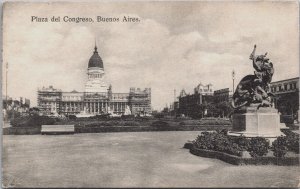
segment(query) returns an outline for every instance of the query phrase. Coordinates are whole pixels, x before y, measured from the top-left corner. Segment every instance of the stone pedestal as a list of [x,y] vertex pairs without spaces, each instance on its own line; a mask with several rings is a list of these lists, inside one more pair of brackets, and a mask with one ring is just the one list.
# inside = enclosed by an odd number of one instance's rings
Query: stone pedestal
[[285,124],[280,123],[280,116],[277,109],[270,107],[260,107],[258,110],[256,105],[252,105],[254,106],[247,107],[234,113],[232,119],[233,128],[231,132],[229,133],[232,135],[242,135],[248,137],[256,137],[275,138],[281,135],[285,135],[280,131],[281,128],[285,128]]

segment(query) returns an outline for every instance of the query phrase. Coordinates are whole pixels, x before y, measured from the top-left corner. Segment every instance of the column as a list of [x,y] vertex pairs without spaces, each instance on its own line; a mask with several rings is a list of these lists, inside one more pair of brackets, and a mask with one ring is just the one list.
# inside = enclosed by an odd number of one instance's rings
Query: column
[[93,102],[93,114],[97,113],[96,112],[96,102]]
[[100,106],[101,102],[99,102],[98,105],[98,111],[100,115],[101,109],[101,104]]

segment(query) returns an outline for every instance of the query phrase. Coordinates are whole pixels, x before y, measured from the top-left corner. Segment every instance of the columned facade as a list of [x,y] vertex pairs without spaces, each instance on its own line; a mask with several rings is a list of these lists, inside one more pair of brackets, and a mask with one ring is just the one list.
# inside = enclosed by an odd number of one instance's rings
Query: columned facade
[[85,92],[79,92],[75,91],[69,92],[63,92],[52,87],[48,88],[43,88],[38,90],[38,106],[41,107],[49,106],[49,108],[44,108],[42,113],[48,115],[52,114],[73,115],[85,113],[96,115],[107,114],[117,114],[121,115],[128,111],[134,114],[151,114],[151,89],[147,88],[143,91],[137,89],[131,88],[129,93],[112,93],[112,87],[106,83],[103,62],[97,51],[97,47],[95,46],[93,54],[89,60],[87,71],[87,81],[85,85]]

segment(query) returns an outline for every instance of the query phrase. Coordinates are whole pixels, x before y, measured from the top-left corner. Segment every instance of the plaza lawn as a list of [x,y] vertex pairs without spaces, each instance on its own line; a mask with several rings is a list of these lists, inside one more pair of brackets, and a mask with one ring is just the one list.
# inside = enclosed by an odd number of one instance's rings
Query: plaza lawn
[[190,154],[187,149],[181,148],[186,141],[195,139],[200,131],[178,131],[176,132],[153,132],[131,133],[102,133],[48,136],[42,135],[3,135],[3,185],[7,187],[297,187],[299,180],[299,166],[235,166],[216,159],[203,158]]

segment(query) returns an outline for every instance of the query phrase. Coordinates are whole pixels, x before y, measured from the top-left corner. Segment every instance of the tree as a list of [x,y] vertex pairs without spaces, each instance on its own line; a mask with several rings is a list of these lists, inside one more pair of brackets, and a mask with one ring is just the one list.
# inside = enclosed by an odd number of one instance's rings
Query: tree
[[228,117],[231,113],[233,110],[233,109],[228,101],[222,101],[224,102],[220,102],[216,104],[217,109],[219,109],[219,115],[223,117]]

